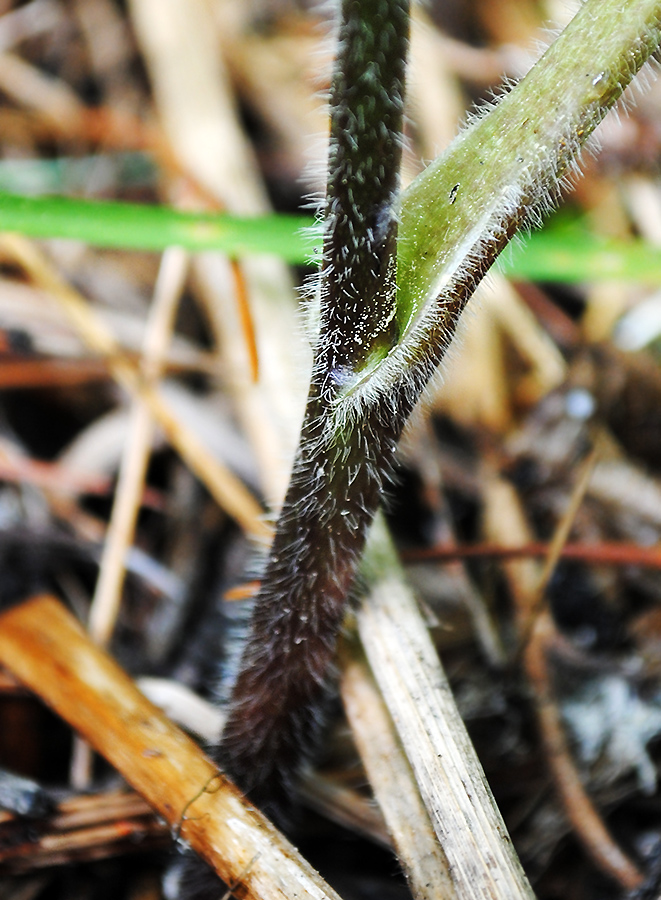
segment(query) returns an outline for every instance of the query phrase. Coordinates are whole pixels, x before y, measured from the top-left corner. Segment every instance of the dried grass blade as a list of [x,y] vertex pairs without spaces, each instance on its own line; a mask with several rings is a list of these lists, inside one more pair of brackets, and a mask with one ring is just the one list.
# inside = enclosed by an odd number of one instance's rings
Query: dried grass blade
[[391,719],[368,667],[357,655],[352,655],[344,669],[341,684],[341,692],[344,706],[354,738],[377,801],[382,811],[396,847],[398,858],[407,876],[410,890],[416,900],[437,900],[440,894],[445,900],[452,900],[456,897],[446,855],[437,840],[412,772],[397,736]]
[[382,524],[377,521],[368,553],[369,572],[379,572],[358,616],[359,633],[369,662],[398,732],[437,836],[447,858],[457,900],[488,898],[494,900],[531,900],[533,894],[458,711],[439,659],[414,598],[399,572],[392,547]]
[[111,335],[94,314],[82,296],[61,278],[59,274],[37,248],[18,235],[6,234],[0,236],[0,249],[23,267],[39,287],[47,291],[59,302],[70,320],[87,345],[96,352],[107,358],[110,371],[119,384],[132,395],[141,397],[173,446],[194,472],[205,484],[218,503],[254,538],[268,539],[272,532],[263,520],[261,507],[243,484],[210,453],[194,433],[184,426],[172,412],[160,393],[150,385],[143,383],[135,365],[123,354]]
[[297,897],[319,900],[340,900],[337,895],[272,825],[252,807],[188,737],[166,719],[140,692],[113,660],[91,642],[73,618],[51,597],[40,595],[0,616],[0,661],[94,745],[171,825],[175,834],[188,842],[211,864],[239,898],[247,900],[288,900]]

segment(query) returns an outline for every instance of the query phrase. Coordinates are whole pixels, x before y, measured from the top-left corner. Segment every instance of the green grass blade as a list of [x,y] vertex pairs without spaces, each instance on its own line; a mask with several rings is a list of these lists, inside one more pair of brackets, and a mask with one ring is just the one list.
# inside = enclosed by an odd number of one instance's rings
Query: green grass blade
[[178,245],[191,251],[218,250],[233,258],[258,253],[275,255],[292,264],[306,264],[320,243],[305,229],[312,224],[312,218],[305,216],[270,215],[249,218],[222,214],[188,213],[162,207],[124,203],[81,200],[59,197],[27,197],[0,193],[0,230],[17,232],[37,238],[71,238],[102,247],[161,251],[169,246]]
[[[162,251],[168,246],[177,244],[191,251],[218,250],[236,257],[252,254],[273,254],[292,264],[300,265],[319,255],[322,239],[312,234],[312,217],[278,214],[250,218],[216,214],[188,213],[157,206],[84,200],[61,197],[25,197],[0,192],[0,230],[16,231],[35,238],[69,238],[108,248]],[[552,221],[546,228],[530,235],[510,249],[498,262],[499,269],[511,278],[566,283],[586,283],[605,280],[617,280],[661,286],[661,250],[639,240],[624,241],[607,238],[594,233],[578,221],[556,224]]]
[[594,233],[578,224],[567,227],[549,227],[528,236],[525,241],[513,246],[498,261],[498,269],[510,277],[526,280],[580,284],[606,280],[661,285],[661,249],[637,239],[618,240]]

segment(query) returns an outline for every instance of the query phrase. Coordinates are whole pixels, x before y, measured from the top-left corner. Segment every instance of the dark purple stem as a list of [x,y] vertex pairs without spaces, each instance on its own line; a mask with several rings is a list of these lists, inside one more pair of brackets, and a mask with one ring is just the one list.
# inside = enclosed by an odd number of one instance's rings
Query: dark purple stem
[[405,64],[408,39],[408,0],[343,0],[338,53],[331,94],[331,139],[325,217],[324,258],[321,276],[320,325],[308,402],[293,472],[253,614],[250,633],[231,700],[229,716],[217,755],[220,766],[258,805],[277,818],[288,807],[298,773],[319,746],[325,711],[332,689],[336,645],[358,563],[392,463],[404,416],[378,405],[354,423],[337,425],[334,414],[342,391],[370,360],[387,352],[396,339],[395,295],[397,222],[393,209],[399,178]]

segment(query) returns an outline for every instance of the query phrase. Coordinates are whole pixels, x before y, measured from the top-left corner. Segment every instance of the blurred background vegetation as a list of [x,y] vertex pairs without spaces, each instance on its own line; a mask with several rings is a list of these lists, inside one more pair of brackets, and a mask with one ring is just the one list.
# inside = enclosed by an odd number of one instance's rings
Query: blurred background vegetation
[[[0,239],[0,596],[4,604],[47,589],[65,600],[133,674],[177,679],[205,696],[228,675],[242,616],[253,537],[265,531],[259,510],[275,508],[282,496],[305,393],[308,359],[297,292],[314,270],[315,238],[301,236],[309,198],[323,192],[326,120],[323,102],[332,56],[328,6],[283,0],[0,0],[0,228],[38,237],[39,255],[26,264],[25,244]],[[656,772],[661,721],[661,369],[661,85],[649,70],[620,115],[610,115],[598,132],[599,153],[585,155],[583,179],[545,229],[511,250],[476,298],[446,370],[410,426],[388,515],[494,792],[540,899],[648,897],[616,883],[585,857],[545,764],[551,750],[539,734],[532,709],[541,689],[521,666],[521,605],[541,576],[537,558],[574,505],[568,540],[545,593],[555,628],[549,689],[562,717],[574,761],[611,831],[655,888],[661,854],[661,805]],[[432,0],[415,8],[404,175],[409,180],[451,140],[470,108],[491,98],[503,79],[523,76],[549,32],[567,22],[575,4],[550,0]],[[110,810],[101,839],[67,823],[0,817],[0,898],[159,897],[166,834],[145,829],[144,809],[122,835]],[[45,785],[52,800],[73,803],[83,791],[116,791],[115,775],[77,750],[67,729],[8,679],[0,685],[0,763]],[[303,849],[345,898],[409,896],[381,825],[338,824],[308,811]],[[365,781],[339,714],[325,763],[328,778],[367,803]],[[159,383],[161,407],[145,405],[135,385],[140,378]],[[525,560],[500,560],[504,545],[527,548]],[[175,211],[140,211],[122,204],[158,205]],[[464,544],[475,545],[470,561],[460,555]],[[104,204],[66,204],[61,197]]]

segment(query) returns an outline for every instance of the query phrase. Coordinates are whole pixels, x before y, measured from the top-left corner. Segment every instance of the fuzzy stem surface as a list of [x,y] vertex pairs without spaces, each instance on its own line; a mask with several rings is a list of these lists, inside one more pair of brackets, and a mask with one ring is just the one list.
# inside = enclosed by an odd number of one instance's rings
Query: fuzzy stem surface
[[539,225],[578,172],[578,157],[584,144],[651,55],[658,49],[661,38],[661,0],[587,0],[564,30],[519,84],[473,121],[435,161],[415,179],[401,197],[398,246],[397,299],[400,341],[368,378],[358,379],[346,397],[347,408],[361,408],[376,392],[393,391],[400,394],[398,406],[411,408],[446,352],[464,306],[503,248],[518,231]]
[[250,633],[231,700],[229,714],[217,756],[220,765],[258,805],[278,821],[288,807],[300,767],[317,748],[331,688],[335,648],[355,570],[395,452],[397,431],[390,419],[373,410],[374,422],[339,432],[327,428],[344,387],[372,358],[384,356],[396,338],[396,254],[397,219],[393,211],[400,168],[404,78],[409,28],[409,0],[343,0],[338,51],[331,93],[331,126],[319,324],[309,396],[293,471],[253,614]]
[[[520,227],[537,223],[556,198],[584,142],[660,42],[661,0],[589,0],[525,79],[484,116],[473,123],[405,192],[398,221],[391,212],[399,162],[399,136],[391,135],[382,147],[379,136],[362,134],[368,110],[387,110],[393,129],[401,119],[401,110],[389,108],[381,83],[373,103],[366,86],[389,75],[384,46],[404,58],[406,3],[344,0],[338,69],[335,79],[320,322],[309,399],[292,477],[266,568],[218,756],[219,764],[260,806],[277,817],[291,792],[300,768],[319,743],[337,639],[366,534],[388,481],[401,431],[424,386],[443,357],[468,298],[504,246]],[[392,40],[383,42],[360,17],[364,13],[392,17],[403,24]],[[396,65],[386,95],[401,94],[403,69]],[[398,227],[397,293],[392,282],[393,242]],[[351,57],[349,37],[363,50],[361,66]],[[382,176],[374,154],[391,166],[388,177]],[[341,81],[356,63],[351,84]],[[366,155],[353,143],[366,140]]]

